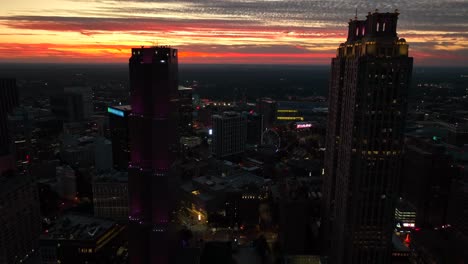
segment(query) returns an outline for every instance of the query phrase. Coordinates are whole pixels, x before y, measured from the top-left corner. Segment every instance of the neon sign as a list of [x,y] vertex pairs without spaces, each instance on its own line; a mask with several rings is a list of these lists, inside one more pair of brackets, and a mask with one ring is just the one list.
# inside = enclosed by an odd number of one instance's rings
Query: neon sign
[[112,114],[115,115],[122,117],[124,117],[124,112],[120,110],[115,109],[110,107],[108,107],[107,110],[107,112]]

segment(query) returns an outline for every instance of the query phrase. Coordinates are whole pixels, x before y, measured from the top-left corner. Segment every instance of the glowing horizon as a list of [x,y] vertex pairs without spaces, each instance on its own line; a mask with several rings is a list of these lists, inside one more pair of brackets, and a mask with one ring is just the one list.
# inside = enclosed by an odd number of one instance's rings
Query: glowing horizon
[[[180,50],[180,63],[225,64],[329,64],[339,44],[346,40],[347,30],[347,19],[354,15],[356,5],[361,12],[374,10],[376,5],[384,12],[393,12],[397,7],[401,10],[398,28],[399,36],[405,38],[410,45],[410,56],[415,57],[415,65],[465,66],[468,59],[468,24],[462,11],[468,4],[459,0],[443,0],[433,4],[431,0],[412,1],[402,0],[398,7],[391,3],[370,3],[366,0],[360,0],[356,3],[346,3],[336,0],[321,2],[305,0],[286,1],[274,0],[210,0],[194,2],[179,0],[168,0],[164,2],[148,0],[52,0],[42,3],[31,0],[18,0],[2,4],[3,9],[0,13],[0,62],[31,62],[110,63],[128,62],[131,47],[159,45],[169,45]],[[361,20],[366,14],[358,13]]]

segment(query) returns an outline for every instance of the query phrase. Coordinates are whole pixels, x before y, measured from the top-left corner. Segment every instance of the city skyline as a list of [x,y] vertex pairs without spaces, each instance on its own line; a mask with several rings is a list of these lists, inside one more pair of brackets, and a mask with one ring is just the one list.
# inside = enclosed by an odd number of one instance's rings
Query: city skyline
[[93,63],[100,62],[125,63],[129,49],[135,46],[170,45],[180,49],[180,63],[241,63],[270,64],[299,64],[328,65],[330,58],[335,56],[336,45],[344,41],[347,22],[345,18],[353,18],[358,10],[358,18],[362,19],[377,8],[382,12],[392,12],[398,8],[401,12],[399,33],[409,39],[413,49],[412,55],[417,66],[464,66],[468,56],[468,25],[463,13],[468,4],[462,1],[446,0],[435,3],[429,0],[413,1],[404,0],[398,3],[363,1],[352,2],[334,1],[321,2],[309,1],[210,1],[194,2],[178,0],[159,2],[141,0],[125,1],[81,1],[55,0],[39,3],[29,0],[21,0],[2,4],[4,8],[0,13],[0,62],[50,62]]

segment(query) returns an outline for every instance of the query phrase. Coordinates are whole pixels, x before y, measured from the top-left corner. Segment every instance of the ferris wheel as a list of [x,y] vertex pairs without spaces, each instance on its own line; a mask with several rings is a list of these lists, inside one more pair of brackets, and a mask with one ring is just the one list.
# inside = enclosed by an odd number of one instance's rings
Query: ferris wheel
[[276,149],[277,150],[280,148],[281,144],[281,140],[279,134],[274,130],[270,129],[266,129],[262,134],[261,143],[266,146],[274,146]]

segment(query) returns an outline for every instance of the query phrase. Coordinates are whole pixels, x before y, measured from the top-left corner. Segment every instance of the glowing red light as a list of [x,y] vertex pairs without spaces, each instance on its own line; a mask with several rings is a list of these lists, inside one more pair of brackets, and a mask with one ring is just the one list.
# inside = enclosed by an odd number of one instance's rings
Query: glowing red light
[[250,110],[249,114],[250,112],[250,114],[254,114],[254,110]]
[[26,160],[29,161],[30,161],[30,155],[28,153],[26,156]]
[[412,241],[410,241],[410,236],[408,233],[404,241],[404,242],[408,244]]
[[200,106],[197,106],[196,109],[199,110],[200,110]]

